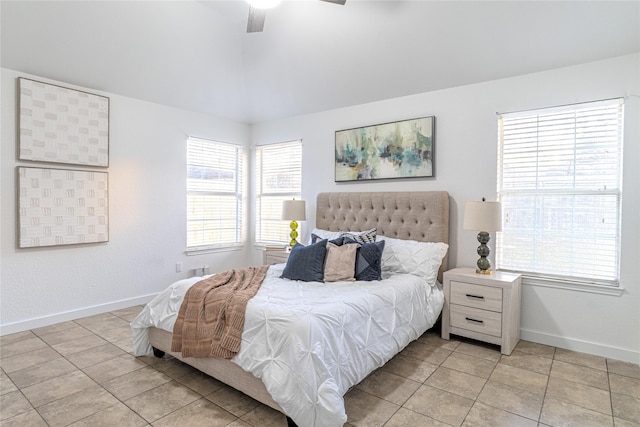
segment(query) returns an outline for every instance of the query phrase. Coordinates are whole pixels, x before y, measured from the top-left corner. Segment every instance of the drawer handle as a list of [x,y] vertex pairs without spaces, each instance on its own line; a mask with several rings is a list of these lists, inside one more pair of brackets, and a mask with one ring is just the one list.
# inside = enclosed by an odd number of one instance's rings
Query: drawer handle
[[468,321],[474,322],[479,324],[483,324],[484,322],[484,321],[471,318],[467,317],[464,318]]
[[466,296],[470,298],[481,299],[483,300],[484,298],[484,296],[476,295],[472,294],[468,294],[467,292]]

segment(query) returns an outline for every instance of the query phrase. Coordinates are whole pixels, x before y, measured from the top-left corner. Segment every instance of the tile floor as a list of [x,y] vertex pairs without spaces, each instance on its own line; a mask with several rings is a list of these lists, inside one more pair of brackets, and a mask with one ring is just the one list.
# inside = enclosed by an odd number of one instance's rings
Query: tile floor
[[[436,333],[428,332],[347,394],[345,400],[349,426],[385,427],[448,426],[580,426],[640,426],[640,366],[523,341],[509,357],[501,355],[497,348],[470,341],[443,341]],[[3,427],[18,426],[174,426],[285,427],[285,418],[279,413],[171,358],[132,357],[129,324],[140,310],[140,306],[0,337],[0,423]]]

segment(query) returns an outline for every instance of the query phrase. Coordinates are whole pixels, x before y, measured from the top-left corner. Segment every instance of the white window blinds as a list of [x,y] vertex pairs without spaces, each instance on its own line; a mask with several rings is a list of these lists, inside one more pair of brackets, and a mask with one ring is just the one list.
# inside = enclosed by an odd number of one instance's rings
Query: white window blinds
[[503,227],[497,238],[496,266],[500,269],[517,271],[528,275],[586,283],[618,285],[620,234],[621,167],[624,104],[621,99],[616,99],[533,111],[505,114],[499,118],[499,145],[498,190],[503,209]]
[[189,138],[187,142],[187,250],[199,250],[218,247],[233,246],[241,243],[242,235],[242,147],[237,145],[194,138]]
[[301,141],[290,142],[261,146],[256,149],[256,244],[279,244],[286,245],[289,241],[289,221],[281,221],[282,205],[283,200],[301,199],[301,175],[302,145]]

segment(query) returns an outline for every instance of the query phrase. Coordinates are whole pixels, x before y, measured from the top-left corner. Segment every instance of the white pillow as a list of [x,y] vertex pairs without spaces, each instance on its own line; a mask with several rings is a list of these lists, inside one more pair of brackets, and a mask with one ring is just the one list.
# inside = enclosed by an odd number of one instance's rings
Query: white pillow
[[381,267],[382,271],[410,274],[425,278],[430,285],[435,286],[439,268],[446,253],[448,249],[448,244],[441,242],[420,242],[412,240],[406,240],[390,238],[382,236],[378,236],[378,241],[385,240],[385,246],[381,260]]
[[311,233],[308,244],[311,244],[312,235],[315,234],[320,239],[334,240],[335,239],[339,237],[340,237],[341,232],[339,231],[333,232],[331,231],[314,228]]

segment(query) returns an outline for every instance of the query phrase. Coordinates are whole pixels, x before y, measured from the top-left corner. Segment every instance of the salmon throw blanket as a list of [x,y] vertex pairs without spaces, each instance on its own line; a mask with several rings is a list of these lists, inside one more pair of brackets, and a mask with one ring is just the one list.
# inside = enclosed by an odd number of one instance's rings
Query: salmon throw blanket
[[239,352],[245,316],[245,311],[247,303],[257,292],[266,274],[268,265],[227,271],[214,275],[195,284],[188,289],[186,293],[173,328],[171,351],[181,352],[183,357],[217,357],[229,359]]

